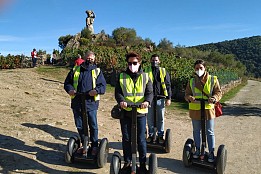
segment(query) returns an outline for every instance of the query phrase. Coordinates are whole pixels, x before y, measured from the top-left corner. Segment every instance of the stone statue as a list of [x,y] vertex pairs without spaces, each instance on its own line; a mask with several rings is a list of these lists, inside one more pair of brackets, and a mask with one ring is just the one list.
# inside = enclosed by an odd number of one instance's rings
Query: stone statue
[[94,30],[93,26],[95,15],[93,11],[91,10],[87,10],[86,12],[87,16],[86,21],[86,26],[91,32],[91,34],[94,34]]

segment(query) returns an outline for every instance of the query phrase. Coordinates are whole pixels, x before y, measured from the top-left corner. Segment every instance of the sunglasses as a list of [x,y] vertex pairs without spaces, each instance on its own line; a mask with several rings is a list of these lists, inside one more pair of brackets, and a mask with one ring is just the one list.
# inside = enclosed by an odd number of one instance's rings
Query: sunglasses
[[128,65],[133,65],[131,64],[136,65],[139,63],[137,62],[128,62]]

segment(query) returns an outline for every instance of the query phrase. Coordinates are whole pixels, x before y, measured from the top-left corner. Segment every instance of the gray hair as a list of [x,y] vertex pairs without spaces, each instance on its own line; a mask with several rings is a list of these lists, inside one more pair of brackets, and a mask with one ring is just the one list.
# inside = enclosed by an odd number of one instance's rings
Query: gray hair
[[89,56],[90,55],[94,55],[95,56],[94,52],[90,51],[88,51],[85,53],[85,57]]

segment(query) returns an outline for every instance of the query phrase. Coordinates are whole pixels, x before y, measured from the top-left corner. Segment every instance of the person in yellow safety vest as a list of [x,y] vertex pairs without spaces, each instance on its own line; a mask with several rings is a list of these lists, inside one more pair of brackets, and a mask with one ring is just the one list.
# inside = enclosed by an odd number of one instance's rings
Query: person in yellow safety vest
[[189,115],[192,120],[193,131],[193,135],[195,143],[196,149],[195,153],[193,154],[193,158],[199,158],[200,155],[201,139],[202,138],[200,134],[201,128],[201,111],[200,102],[197,101],[197,99],[205,99],[209,102],[205,102],[205,106],[206,126],[206,130],[209,154],[208,159],[209,162],[214,162],[215,137],[214,132],[214,120],[215,116],[214,103],[220,100],[222,96],[221,90],[217,76],[213,76],[209,74],[206,70],[205,63],[203,60],[197,60],[194,64],[194,71],[195,69],[194,77],[190,79],[187,85],[185,93],[185,100],[189,102]]
[[[90,136],[92,155],[96,155],[98,146],[98,131],[97,116],[97,112],[99,105],[99,95],[105,93],[106,89],[106,82],[102,72],[95,64],[95,54],[89,50],[85,55],[85,62],[78,66],[75,66],[68,74],[65,80],[64,84],[64,88],[67,93],[71,96],[71,106],[74,116],[75,124],[79,134],[81,138],[81,143],[83,143],[84,137],[84,128],[82,120],[81,103],[81,96],[74,94],[79,93],[86,93],[86,107],[88,119],[88,122],[90,130]],[[83,148],[79,148],[78,153],[84,153]]]
[[125,163],[122,169],[126,173],[131,173],[131,166],[130,166],[132,158],[131,149],[131,137],[132,111],[131,113],[132,108],[127,108],[127,102],[137,103],[142,103],[141,108],[137,108],[137,140],[139,156],[140,167],[141,173],[147,173],[146,164],[146,159],[147,147],[145,134],[146,130],[146,116],[148,111],[148,107],[151,103],[153,98],[153,90],[152,83],[149,78],[147,74],[142,71],[141,65],[142,59],[136,52],[131,52],[126,55],[126,60],[128,67],[125,72],[120,73],[118,80],[116,81],[115,92],[115,98],[116,100],[124,110],[124,117],[120,120],[122,136],[122,143],[124,159]]
[[[171,82],[169,74],[166,70],[165,68],[159,66],[160,62],[160,60],[159,55],[155,54],[154,53],[151,57],[151,66],[145,68],[145,72],[148,73],[149,76],[153,84],[153,88],[154,98],[151,106],[149,109],[147,118],[148,120],[148,135],[147,142],[151,142],[153,138],[152,139],[154,132],[154,110],[155,110],[154,105],[155,99],[156,101],[157,123],[157,134],[158,142],[160,143],[164,143],[164,120],[165,106],[169,106],[171,103],[171,98],[172,94],[171,87]],[[165,96],[165,100],[164,98],[157,98],[157,95]]]

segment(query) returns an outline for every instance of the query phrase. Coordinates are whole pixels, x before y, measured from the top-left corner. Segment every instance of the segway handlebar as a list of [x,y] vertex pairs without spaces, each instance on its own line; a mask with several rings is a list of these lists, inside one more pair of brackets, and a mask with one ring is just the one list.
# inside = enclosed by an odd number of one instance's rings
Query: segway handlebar
[[88,92],[77,92],[76,91],[75,96],[79,96],[88,94]]
[[156,95],[154,96],[157,100],[160,99],[165,99],[167,97],[164,95]]
[[139,108],[140,108],[142,103],[140,102],[137,103],[127,102],[127,107],[129,107],[136,108],[134,107]]
[[[190,103],[195,103],[208,102],[208,99],[197,99],[194,101]],[[215,104],[215,102],[212,103]]]

